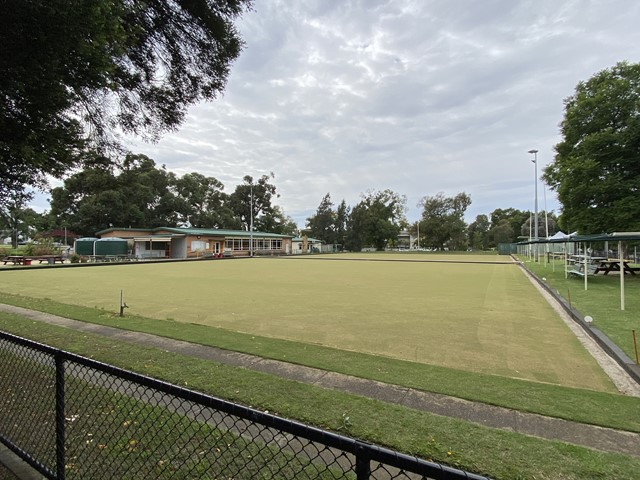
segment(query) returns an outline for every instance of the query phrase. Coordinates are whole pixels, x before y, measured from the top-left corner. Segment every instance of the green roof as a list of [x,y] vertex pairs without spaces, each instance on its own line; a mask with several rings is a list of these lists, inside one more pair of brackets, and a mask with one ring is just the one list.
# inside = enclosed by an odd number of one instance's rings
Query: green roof
[[96,235],[100,235],[106,233],[114,231],[136,232],[140,232],[151,233],[153,229],[143,228],[119,228],[109,227],[111,228],[104,229],[97,232],[96,231]]
[[535,240],[523,241],[517,243],[521,245],[540,243],[538,244],[551,243],[602,242],[609,241],[609,242],[622,241],[633,241],[640,240],[640,232],[615,232],[610,234],[604,233],[600,234],[582,235],[573,234],[568,235],[563,238],[550,239],[542,238]]
[[[317,239],[309,237],[307,237],[307,241],[311,243],[323,243],[322,240]],[[303,237],[296,237],[292,239],[292,241],[299,242],[305,241]]]
[[[188,228],[164,227],[157,227],[152,229],[134,228],[111,228],[99,231],[95,234],[98,235],[114,231],[135,232],[143,232],[147,234],[160,235],[157,232],[163,231],[173,233],[189,235],[206,235],[232,237],[246,237],[251,235],[251,232],[242,230],[210,229]],[[266,233],[253,230],[253,235],[258,237],[267,238],[292,238],[292,235],[284,235],[272,233]]]

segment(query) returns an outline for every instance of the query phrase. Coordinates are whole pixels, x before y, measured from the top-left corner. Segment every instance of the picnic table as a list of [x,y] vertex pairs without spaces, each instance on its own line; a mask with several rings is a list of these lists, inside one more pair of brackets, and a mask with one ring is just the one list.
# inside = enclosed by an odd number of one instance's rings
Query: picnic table
[[[582,255],[572,255],[567,258],[567,263],[570,268],[567,273],[578,276],[584,277],[585,273],[588,275],[596,274],[601,261],[608,260],[604,257],[594,257]],[[585,267],[585,259],[586,261],[586,270]]]
[[17,264],[19,265],[24,263],[25,257],[23,256],[10,255],[3,258],[4,265],[7,265],[8,262],[12,262],[15,266]]
[[[615,260],[605,259],[599,261],[598,267],[597,267],[594,272],[596,274],[602,271],[604,275],[607,275],[611,272],[621,272],[621,264],[620,260]],[[622,269],[625,274],[629,273],[636,276],[636,272],[640,271],[640,267],[632,267],[628,264],[631,262],[624,260],[622,262]]]
[[41,264],[44,262],[53,263],[58,262],[63,263],[64,259],[62,255],[49,255],[29,256],[15,255],[11,255],[3,258],[4,265],[7,265],[8,262],[11,262],[15,265],[30,265],[32,261],[37,261]]

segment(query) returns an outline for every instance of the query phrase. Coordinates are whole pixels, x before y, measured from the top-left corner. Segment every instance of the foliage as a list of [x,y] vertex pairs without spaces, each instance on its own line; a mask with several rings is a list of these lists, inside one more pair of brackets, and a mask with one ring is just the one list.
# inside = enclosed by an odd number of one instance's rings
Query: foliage
[[224,186],[218,179],[197,173],[188,173],[181,177],[177,177],[163,166],[158,168],[154,161],[144,155],[127,154],[119,165],[97,153],[85,162],[85,168],[67,178],[63,186],[53,189],[52,194],[50,219],[58,224],[63,224],[75,232],[90,236],[101,230],[111,226],[148,228],[184,225],[197,228],[227,228],[231,229],[250,228],[250,205],[253,198],[254,230],[295,235],[298,225],[278,207],[271,204],[272,199],[278,196],[275,186],[268,181],[274,176],[263,175],[254,185],[252,177],[247,176],[230,196],[223,192]]
[[56,246],[55,246],[52,238],[45,238],[41,236],[36,236],[33,242],[29,242],[23,249],[24,255],[35,255],[33,256],[60,254],[60,249]]
[[289,235],[293,237],[297,236],[299,233],[298,227],[294,220],[290,217],[286,216],[281,207],[276,205],[277,206],[273,206],[273,211],[271,215],[266,215],[261,218],[260,227],[261,231],[285,235]]
[[42,223],[42,216],[32,209],[27,207],[28,202],[33,198],[33,194],[24,190],[24,187],[9,193],[0,204],[0,231],[2,234],[10,237],[13,249],[17,248],[19,239],[21,238],[26,239],[34,235],[36,230]]
[[0,165],[3,175],[0,185],[0,196],[25,184],[40,186],[46,185],[46,175],[61,177],[81,160],[87,138],[100,148],[113,141],[113,132],[119,130],[156,138],[163,132],[172,130],[182,123],[188,107],[202,100],[212,100],[224,89],[231,62],[239,55],[242,44],[233,22],[250,4],[250,0],[144,0],[34,0],[26,2],[3,2],[0,8],[2,26],[0,37]]
[[344,246],[346,241],[347,221],[350,215],[351,209],[347,205],[344,198],[338,206],[336,211],[335,230],[335,240],[337,244]]
[[178,222],[196,228],[231,228],[236,225],[233,213],[227,205],[228,195],[223,192],[224,186],[220,181],[212,177],[207,177],[198,173],[189,173],[175,180],[175,189],[177,197]]
[[310,237],[319,239],[328,244],[336,244],[344,246],[346,240],[347,230],[347,224],[351,211],[344,198],[334,211],[330,193],[327,193],[321,201],[314,215],[306,219],[307,223],[308,233]]
[[323,241],[328,244],[332,244],[336,243],[336,227],[337,213],[332,209],[333,205],[331,200],[330,193],[327,193],[320,202],[315,214],[307,219],[307,225],[309,236]]
[[153,160],[143,155],[128,154],[117,170],[112,161],[104,156],[96,155],[86,162],[85,169],[67,178],[62,186],[52,190],[51,215],[77,233],[84,235],[94,235],[97,231],[113,226],[155,227],[176,225],[175,213],[178,205],[174,194],[170,192],[170,186],[175,183],[175,176],[162,168],[158,169]]
[[468,226],[467,233],[470,247],[475,250],[484,250],[488,248],[489,242],[488,233],[491,225],[487,215],[482,214],[476,216],[476,219]]
[[[558,231],[557,220],[557,216],[552,212],[547,212],[543,211],[538,213],[538,238],[547,238],[547,222],[548,224],[548,236],[553,236]],[[521,227],[520,235],[527,237],[535,231],[535,220],[533,216],[529,216]]]
[[592,233],[640,230],[640,196],[637,189],[640,183],[640,65],[621,62],[611,68],[598,72],[588,80],[577,85],[574,94],[565,100],[565,112],[561,127],[562,141],[555,146],[556,154],[554,161],[544,171],[544,179],[557,193],[563,212],[560,223],[564,229],[587,234]]
[[452,250],[466,250],[466,224],[463,217],[466,210],[471,203],[471,199],[466,193],[462,192],[453,197],[445,197],[443,192],[439,192],[436,196],[424,196],[418,205],[422,207],[423,211],[420,222],[421,246],[442,249],[446,247]]
[[237,186],[235,190],[229,197],[229,207],[240,224],[246,230],[250,230],[252,226],[254,230],[266,231],[267,226],[275,221],[272,217],[276,213],[272,204],[272,199],[279,197],[276,187],[269,181],[276,177],[272,171],[269,175],[262,175],[255,183],[253,177],[248,175],[243,178],[243,183]]
[[[531,212],[510,208],[505,209],[499,208],[493,211],[490,215],[491,225],[491,229],[489,233],[489,240],[490,246],[495,247],[499,243],[515,243],[519,241],[518,236],[521,234],[524,223],[530,218]],[[528,236],[528,225],[526,235]]]
[[347,228],[345,238],[345,245],[348,250],[358,251],[365,247],[373,247],[379,250],[383,250],[389,242],[395,241],[401,229],[401,223],[404,219],[404,213],[406,209],[406,198],[388,189],[383,191],[370,191],[362,196],[362,200],[351,210],[347,222]]

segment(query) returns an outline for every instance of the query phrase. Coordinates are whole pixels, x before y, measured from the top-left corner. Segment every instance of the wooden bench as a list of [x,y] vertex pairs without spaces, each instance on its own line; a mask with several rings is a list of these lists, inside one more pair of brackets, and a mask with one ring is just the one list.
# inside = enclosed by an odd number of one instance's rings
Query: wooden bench
[[25,259],[35,261],[37,260],[41,264],[46,261],[46,262],[51,263],[55,263],[57,262],[64,263],[64,259],[63,259],[62,255],[44,255],[40,256],[33,256],[25,257]]
[[6,266],[9,261],[15,265],[30,265],[34,261],[38,261],[41,265],[43,262],[54,263],[59,262],[64,264],[64,259],[62,255],[53,255],[31,256],[5,256],[2,260]]
[[7,265],[8,262],[12,262],[15,266],[17,264],[19,265],[24,263],[25,257],[23,256],[18,256],[12,255],[14,256],[7,256],[3,258],[4,265]]

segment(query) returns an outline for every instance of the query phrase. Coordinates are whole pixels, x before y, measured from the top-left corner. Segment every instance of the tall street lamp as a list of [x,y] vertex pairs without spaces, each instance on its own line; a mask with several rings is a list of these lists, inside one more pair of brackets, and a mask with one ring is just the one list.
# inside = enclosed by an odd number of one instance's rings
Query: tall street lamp
[[535,250],[535,261],[538,261],[538,246],[537,242],[539,238],[538,231],[538,196],[537,161],[537,157],[538,149],[532,149],[527,152],[534,155],[534,159],[532,161],[534,164],[534,183],[535,187],[534,216],[534,230]]
[[250,192],[250,244],[249,257],[253,257],[254,254],[253,249],[253,202],[254,204],[253,195],[253,183],[251,183]]

